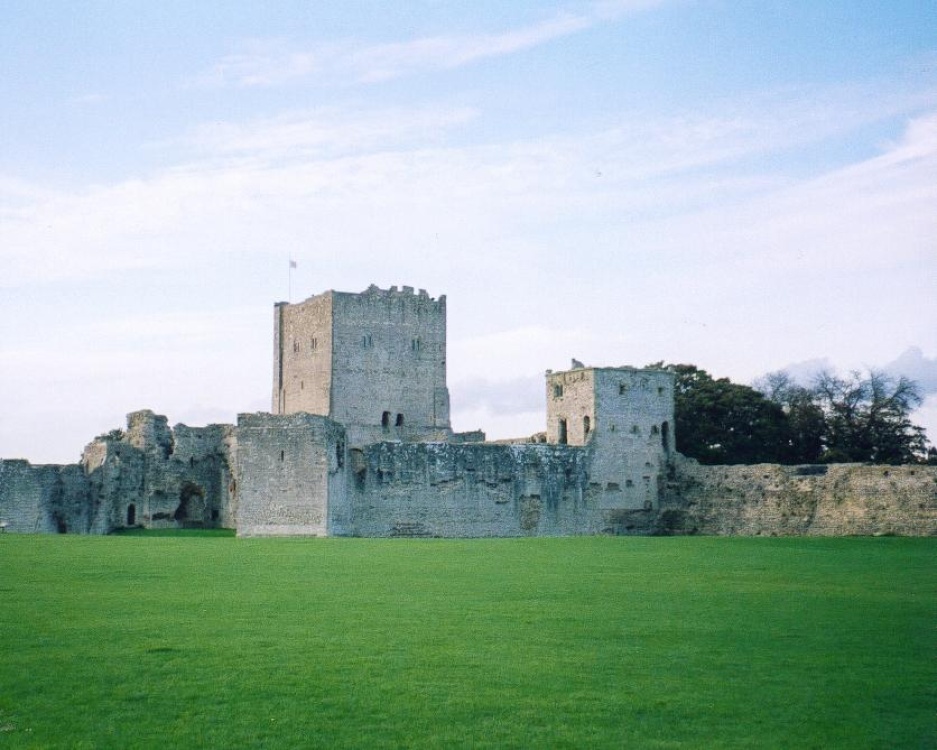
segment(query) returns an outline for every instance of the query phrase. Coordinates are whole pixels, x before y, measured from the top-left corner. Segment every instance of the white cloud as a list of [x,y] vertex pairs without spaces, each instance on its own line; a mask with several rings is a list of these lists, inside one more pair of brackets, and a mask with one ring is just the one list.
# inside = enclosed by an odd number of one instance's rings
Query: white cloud
[[[895,376],[904,376],[916,382],[922,395],[937,395],[937,357],[927,358],[919,346],[906,349],[897,359],[881,367],[884,371]],[[937,439],[937,435],[933,436]]]
[[485,59],[509,55],[541,45],[661,4],[664,0],[626,0],[591,4],[579,13],[561,13],[545,20],[502,32],[430,36],[399,42],[368,44],[352,40],[317,45],[304,49],[296,49],[283,39],[254,39],[243,41],[240,51],[226,56],[193,80],[197,85],[253,87],[276,86],[315,76],[331,82],[377,83],[424,71],[457,68]]
[[[468,146],[453,143],[452,131],[482,116],[469,108],[439,106],[417,109],[300,112],[244,123],[223,123],[196,129],[190,140],[202,150],[200,158],[149,177],[59,194],[16,182],[0,181],[5,207],[0,217],[3,287],[32,281],[99,276],[115,270],[141,270],[211,262],[219,252],[283,252],[283,246],[331,248],[371,263],[374,246],[394,247],[395,260],[418,259],[430,237],[441,234],[449,247],[455,237],[465,250],[499,263],[548,260],[557,249],[544,246],[541,234],[570,232],[569,243],[588,226],[590,247],[632,246],[665,258],[734,259],[744,269],[851,266],[881,266],[933,254],[937,215],[928,209],[935,201],[935,114],[914,119],[901,139],[880,157],[806,181],[755,163],[738,170],[738,160],[769,155],[797,143],[827,137],[830,126],[797,99],[793,105],[716,117],[707,114],[648,122],[632,121],[598,132]],[[843,131],[867,121],[871,113],[853,106],[854,120],[840,119]],[[520,255],[507,258],[491,237]],[[626,253],[610,260],[613,265],[634,262]]]
[[477,117],[478,111],[467,107],[432,106],[405,110],[400,108],[354,113],[336,107],[309,111],[299,111],[242,123],[224,122],[207,123],[196,128],[186,140],[204,153],[264,160],[287,157],[291,159],[331,157],[377,150],[386,151],[406,145],[434,143],[448,129],[467,124]]
[[556,18],[523,28],[497,34],[483,34],[467,36],[443,36],[419,39],[408,42],[378,45],[363,48],[351,54],[348,61],[359,82],[380,82],[421,70],[455,68],[483,59],[515,53],[583,30],[595,24],[597,19],[584,16],[562,15]]
[[198,76],[193,81],[196,85],[213,86],[234,85],[244,87],[281,85],[298,78],[302,78],[323,69],[330,59],[342,54],[342,47],[338,45],[323,45],[316,51],[303,51],[291,50],[285,39],[250,39],[242,42],[241,50],[224,57],[209,69]]

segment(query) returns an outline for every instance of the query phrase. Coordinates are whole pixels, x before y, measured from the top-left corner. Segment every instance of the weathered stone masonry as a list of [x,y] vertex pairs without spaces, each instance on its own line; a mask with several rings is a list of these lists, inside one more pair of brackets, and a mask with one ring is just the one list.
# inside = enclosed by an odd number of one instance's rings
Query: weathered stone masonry
[[106,533],[123,527],[235,527],[240,535],[467,537],[598,534],[937,535],[937,466],[702,466],[676,453],[673,426],[673,373],[653,369],[585,367],[574,360],[571,370],[546,374],[546,432],[531,439],[486,443],[482,432],[451,433],[446,370],[446,301],[408,287],[383,290],[373,286],[361,294],[327,292],[295,305],[279,302],[274,309],[274,376],[271,414],[239,414],[238,424],[169,428],[166,418],[145,410],[128,415],[127,427],[91,441],[77,466],[33,466],[22,460],[0,460],[0,527],[22,533]]
[[32,466],[25,461],[0,460],[0,520],[10,532],[105,534],[119,528],[139,526],[150,528],[207,527],[236,527],[236,442],[234,426],[219,424],[197,429],[180,424],[170,430],[166,418],[146,410],[128,414],[127,429],[94,439],[84,450],[80,464],[61,466]]

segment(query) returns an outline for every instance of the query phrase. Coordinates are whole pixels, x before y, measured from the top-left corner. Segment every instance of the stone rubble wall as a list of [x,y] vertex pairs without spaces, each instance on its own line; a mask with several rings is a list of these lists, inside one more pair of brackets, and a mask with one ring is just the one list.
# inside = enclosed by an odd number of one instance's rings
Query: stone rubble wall
[[415,536],[438,537],[483,537],[560,536],[623,533],[651,530],[653,514],[603,506],[604,488],[588,482],[588,468],[592,457],[589,448],[553,445],[453,444],[442,443],[379,443],[350,451],[350,484],[345,507],[333,507],[331,534],[373,537]]
[[146,410],[128,414],[127,429],[94,439],[84,450],[79,464],[34,466],[25,461],[0,461],[0,520],[10,532],[104,534],[130,525],[147,528],[210,527],[235,527],[237,513],[235,472],[236,432],[231,425],[213,425],[202,428],[179,425],[170,430],[166,418]]
[[241,415],[238,428],[222,424],[199,428],[176,425],[172,430],[153,412],[134,412],[128,420],[128,432],[96,439],[86,447],[80,465],[32,465],[23,460],[0,460],[0,521],[10,533],[106,533],[127,526],[129,507],[134,506],[134,524],[150,528],[196,525],[238,528],[239,534],[286,534],[467,537],[600,534],[810,535],[822,536],[871,535],[937,536],[937,466],[870,466],[855,464],[808,466],[704,466],[675,454],[657,479],[660,506],[646,511],[621,502],[595,474],[597,442],[584,445],[383,442],[349,449],[343,427],[328,418],[308,415]]
[[800,466],[758,465],[736,466],[705,466],[681,457],[666,483],[658,528],[658,533],[720,535],[825,536],[874,535],[937,536],[937,466],[914,465],[892,466],[845,464]]
[[4,524],[3,531],[15,533],[54,533],[58,530],[52,516],[53,500],[62,466],[54,465],[40,465],[34,466],[23,460],[0,459],[0,524]]

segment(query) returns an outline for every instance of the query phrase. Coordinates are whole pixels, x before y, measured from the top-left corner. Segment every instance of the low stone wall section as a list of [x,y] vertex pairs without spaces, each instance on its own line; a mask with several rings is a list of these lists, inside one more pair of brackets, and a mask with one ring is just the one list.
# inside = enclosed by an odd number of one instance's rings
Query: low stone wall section
[[682,459],[674,467],[667,482],[659,520],[658,533],[723,535],[822,536],[876,535],[937,536],[937,466],[912,465],[892,466],[849,464],[786,466],[764,464],[745,466],[703,466],[692,460]]

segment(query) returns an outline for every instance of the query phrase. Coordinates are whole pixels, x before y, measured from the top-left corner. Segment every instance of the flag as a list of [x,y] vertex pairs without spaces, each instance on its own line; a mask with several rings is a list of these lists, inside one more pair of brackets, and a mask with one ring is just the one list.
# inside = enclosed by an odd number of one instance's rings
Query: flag
[[289,261],[289,266],[291,269],[296,268],[297,268],[297,262],[291,259]]

